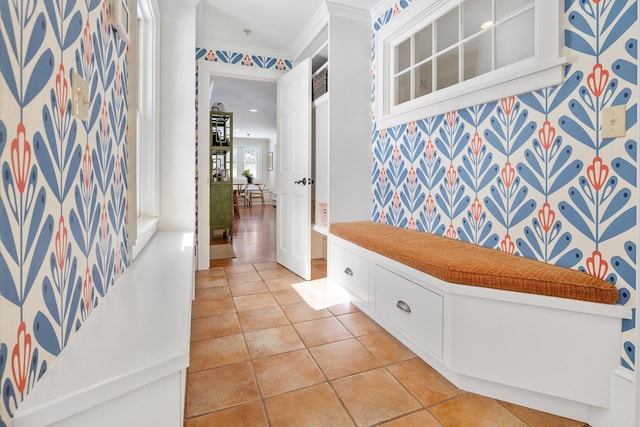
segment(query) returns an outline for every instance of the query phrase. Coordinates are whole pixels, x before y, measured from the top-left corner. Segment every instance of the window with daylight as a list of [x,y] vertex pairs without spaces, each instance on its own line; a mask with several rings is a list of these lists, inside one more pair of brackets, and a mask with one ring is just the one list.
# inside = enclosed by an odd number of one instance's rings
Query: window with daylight
[[246,169],[250,170],[253,177],[261,177],[262,170],[260,160],[262,151],[260,146],[256,145],[254,146],[239,146],[233,150],[233,176],[238,177],[242,176],[242,172]]
[[376,91],[377,117],[381,128],[512,95],[560,83],[563,75],[564,58],[560,57],[561,42],[560,31],[560,6],[556,0],[425,0],[415,3],[379,31],[376,46]]
[[131,234],[136,238],[132,243],[134,259],[154,233],[157,227],[158,205],[158,184],[159,180],[158,171],[158,127],[159,121],[158,94],[158,29],[157,24],[158,8],[156,0],[138,0],[137,5],[137,28],[136,35],[131,38],[130,51],[130,56],[135,56],[135,63],[137,68],[136,79],[136,93],[135,108],[136,114],[135,131],[136,137],[135,150],[135,182],[130,179],[130,185],[135,189],[136,213],[136,232]]

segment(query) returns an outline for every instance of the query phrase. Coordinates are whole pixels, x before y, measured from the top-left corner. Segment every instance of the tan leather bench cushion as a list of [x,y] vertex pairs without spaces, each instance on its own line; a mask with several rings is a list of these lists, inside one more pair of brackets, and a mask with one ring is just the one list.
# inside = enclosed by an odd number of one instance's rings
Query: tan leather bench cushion
[[611,304],[618,302],[618,292],[613,284],[583,272],[550,264],[470,243],[451,239],[441,236],[373,222],[334,223],[330,225],[330,233],[362,247],[451,283],[476,286],[595,302]]

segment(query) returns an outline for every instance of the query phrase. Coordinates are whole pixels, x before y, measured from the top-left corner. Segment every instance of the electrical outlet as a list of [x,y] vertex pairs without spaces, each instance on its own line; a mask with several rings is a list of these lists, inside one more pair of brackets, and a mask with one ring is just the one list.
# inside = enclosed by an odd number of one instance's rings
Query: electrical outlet
[[81,120],[87,121],[89,117],[89,109],[90,103],[88,97],[89,92],[88,88],[89,88],[88,82],[80,77],[75,70],[72,69],[71,77],[72,93],[72,114]]
[[602,138],[609,138],[626,137],[626,105],[623,104],[618,106],[605,108],[602,111]]

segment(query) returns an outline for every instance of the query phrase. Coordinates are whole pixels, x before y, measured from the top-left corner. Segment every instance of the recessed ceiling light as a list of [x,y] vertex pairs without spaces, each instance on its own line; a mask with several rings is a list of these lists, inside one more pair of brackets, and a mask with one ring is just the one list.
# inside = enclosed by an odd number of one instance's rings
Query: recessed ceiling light
[[254,108],[250,109],[249,108],[249,112],[254,112],[252,113],[258,112],[258,110]]
[[493,26],[493,22],[492,21],[489,21],[482,23],[481,26],[480,26],[482,30],[485,30]]

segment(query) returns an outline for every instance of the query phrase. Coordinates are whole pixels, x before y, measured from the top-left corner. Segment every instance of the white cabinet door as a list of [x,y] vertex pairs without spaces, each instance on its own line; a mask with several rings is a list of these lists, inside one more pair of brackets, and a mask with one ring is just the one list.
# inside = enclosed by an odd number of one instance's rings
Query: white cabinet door
[[278,155],[277,170],[278,205],[277,210],[277,238],[276,261],[306,280],[311,279],[311,127],[311,62],[308,58],[278,80],[277,85]]

